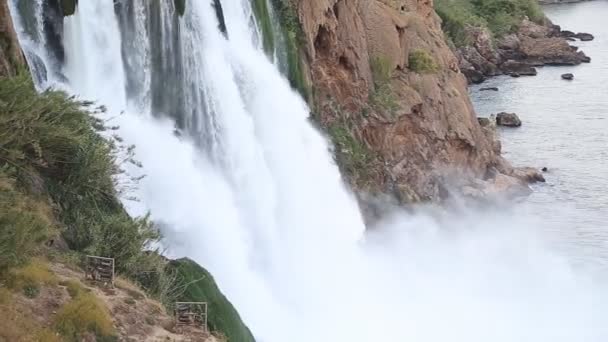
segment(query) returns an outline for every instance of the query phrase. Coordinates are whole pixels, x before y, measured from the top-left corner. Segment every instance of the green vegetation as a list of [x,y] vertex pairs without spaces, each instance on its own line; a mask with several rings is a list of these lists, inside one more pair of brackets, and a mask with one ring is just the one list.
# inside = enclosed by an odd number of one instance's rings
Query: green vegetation
[[438,66],[432,56],[427,52],[423,50],[413,50],[409,55],[409,68],[415,72],[420,73],[432,73],[438,71]]
[[45,264],[38,260],[32,260],[30,263],[23,267],[11,270],[8,275],[5,275],[4,281],[8,287],[17,290],[22,291],[25,296],[29,298],[34,298],[38,296],[41,287],[45,285],[53,285],[57,284],[57,279],[53,273],[47,268]]
[[61,0],[61,5],[64,17],[65,16],[70,16],[74,14],[78,3],[78,0]]
[[200,301],[207,302],[209,306],[208,309],[210,313],[208,322],[209,328],[212,332],[218,332],[226,336],[229,342],[254,342],[255,340],[253,336],[247,327],[243,322],[238,313],[226,297],[220,291],[210,273],[194,262],[188,259],[181,259],[171,262],[170,266],[177,271],[181,283],[184,287],[183,292],[180,296],[179,300],[184,301]]
[[544,15],[536,0],[438,0],[435,4],[436,11],[441,18],[443,22],[442,26],[444,31],[456,46],[463,46],[471,43],[468,39],[466,32],[467,27],[486,27],[497,37],[513,32],[525,17],[536,22],[542,22]]
[[393,117],[398,109],[398,103],[390,83],[392,75],[393,69],[389,60],[384,57],[374,57],[370,62],[374,84],[374,88],[370,95],[369,101],[372,107],[376,110],[383,113],[388,113],[390,117]]
[[55,329],[61,333],[68,341],[81,341],[86,333],[93,333],[98,341],[116,341],[115,331],[112,319],[109,313],[103,304],[92,293],[84,293],[79,295],[63,306],[57,314],[54,324]]
[[58,230],[71,249],[81,252],[117,258],[117,271],[138,282],[154,295],[161,297],[171,281],[164,274],[165,261],[154,252],[145,252],[146,247],[161,237],[147,217],[134,219],[127,214],[118,198],[114,178],[122,170],[117,166],[116,153],[121,152],[127,156],[127,162],[132,162],[132,147],[121,147],[116,141],[105,139],[97,131],[108,129],[103,121],[94,116],[105,108],[93,108],[91,102],[79,102],[61,92],[47,90],[38,95],[28,74],[22,70],[18,76],[11,78],[0,78],[0,273],[24,263],[41,249],[43,243]]
[[341,120],[331,123],[327,130],[336,148],[335,155],[336,161],[344,173],[353,184],[362,188],[368,177],[368,171],[372,162],[373,154],[361,140],[354,135],[351,128],[346,120]]

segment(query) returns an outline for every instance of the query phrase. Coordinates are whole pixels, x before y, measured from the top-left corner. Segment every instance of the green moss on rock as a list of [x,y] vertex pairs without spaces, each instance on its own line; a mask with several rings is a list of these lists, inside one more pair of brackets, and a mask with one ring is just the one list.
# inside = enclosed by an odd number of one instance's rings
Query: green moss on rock
[[274,55],[275,49],[275,40],[273,26],[271,17],[269,9],[266,0],[252,0],[252,8],[259,28],[261,32],[264,51],[270,56]]
[[78,4],[78,0],[61,0],[61,5],[64,17],[65,16],[69,16],[74,15],[76,8]]

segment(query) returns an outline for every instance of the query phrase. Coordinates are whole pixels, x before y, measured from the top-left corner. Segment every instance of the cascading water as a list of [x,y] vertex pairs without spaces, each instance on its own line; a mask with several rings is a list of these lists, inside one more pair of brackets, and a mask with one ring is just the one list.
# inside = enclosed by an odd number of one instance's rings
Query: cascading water
[[136,146],[137,159],[142,162],[145,176],[135,193],[141,202],[127,204],[134,215],[148,211],[162,225],[171,254],[191,257],[209,269],[259,340],[264,342],[307,341],[606,341],[608,326],[602,322],[608,303],[604,280],[573,271],[567,259],[550,252],[528,228],[530,222],[509,220],[498,214],[458,215],[398,215],[366,234],[354,197],[345,189],[325,139],[309,125],[307,107],[255,42],[248,0],[223,0],[222,4],[229,40],[220,32],[211,0],[188,1],[184,17],[177,16],[172,1],[124,0],[118,2],[81,0],[74,16],[65,19],[62,45],[65,52],[65,63],[52,63],[47,42],[32,37],[32,32],[44,33],[40,11],[18,11],[27,0],[13,0],[13,13],[19,13],[20,38],[40,86],[58,85],[108,106],[123,140]]

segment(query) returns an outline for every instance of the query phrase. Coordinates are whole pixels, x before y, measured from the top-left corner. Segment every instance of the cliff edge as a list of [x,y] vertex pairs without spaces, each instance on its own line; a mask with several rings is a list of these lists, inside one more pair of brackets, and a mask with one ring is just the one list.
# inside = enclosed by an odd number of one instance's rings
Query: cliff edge
[[359,193],[391,193],[402,203],[442,200],[455,193],[485,195],[496,191],[496,181],[521,186],[533,170],[514,170],[500,155],[500,146],[491,126],[484,128],[479,124],[467,91],[467,80],[460,70],[458,60],[447,44],[431,0],[298,0],[297,5],[305,42],[307,66],[314,91],[314,114],[322,126],[326,127],[336,146],[336,156],[339,164]]

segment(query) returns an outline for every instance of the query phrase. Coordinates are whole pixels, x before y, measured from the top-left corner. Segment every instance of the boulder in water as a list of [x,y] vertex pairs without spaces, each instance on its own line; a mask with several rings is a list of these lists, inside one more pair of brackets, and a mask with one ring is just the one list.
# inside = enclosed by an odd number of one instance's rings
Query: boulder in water
[[484,87],[479,89],[481,91],[499,91],[499,88],[497,87]]
[[511,127],[519,127],[523,124],[517,114],[513,113],[501,112],[496,115],[496,124],[500,126]]
[[563,30],[560,32],[560,36],[566,38],[572,38],[576,36],[576,33],[573,32],[568,30]]
[[594,40],[594,36],[592,34],[588,33],[578,33],[573,36],[574,37],[579,39],[582,41],[590,41]]
[[572,80],[574,79],[574,75],[571,73],[565,73],[567,74],[562,74],[561,77],[562,79],[567,80]]
[[512,176],[523,181],[530,183],[543,182],[547,182],[541,172],[539,172],[536,168],[528,167],[522,167],[520,168],[514,168],[511,175]]
[[474,69],[467,69],[462,71],[470,83],[477,84],[483,83],[485,81],[486,77],[481,72]]

